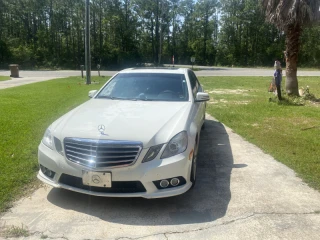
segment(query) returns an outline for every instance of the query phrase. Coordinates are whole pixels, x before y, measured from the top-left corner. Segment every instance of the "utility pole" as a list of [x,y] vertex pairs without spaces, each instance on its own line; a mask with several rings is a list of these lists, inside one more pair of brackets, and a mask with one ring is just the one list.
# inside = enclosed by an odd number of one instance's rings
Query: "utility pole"
[[91,84],[91,63],[90,44],[90,4],[90,0],[84,0],[86,1],[85,8],[85,56],[86,74],[86,83],[87,85]]

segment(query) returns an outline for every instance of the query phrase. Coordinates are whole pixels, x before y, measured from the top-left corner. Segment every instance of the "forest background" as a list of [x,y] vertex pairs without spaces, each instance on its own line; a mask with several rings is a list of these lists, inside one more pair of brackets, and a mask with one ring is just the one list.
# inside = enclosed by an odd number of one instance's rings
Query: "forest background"
[[[99,63],[102,69],[118,69],[135,66],[140,66],[144,63],[153,63],[157,65],[172,63],[173,55],[176,64],[191,64],[190,58],[195,57],[197,65],[220,66],[267,66],[272,67],[274,59],[278,59],[283,63],[283,52],[285,48],[285,38],[284,33],[265,21],[265,17],[260,6],[260,0],[113,0],[90,0],[90,25],[92,68],[95,69]],[[0,68],[7,69],[9,64],[16,63],[23,69],[78,69],[85,63],[85,0],[0,0]],[[301,38],[301,48],[299,54],[299,67],[309,67],[320,68],[320,25],[305,29]]]

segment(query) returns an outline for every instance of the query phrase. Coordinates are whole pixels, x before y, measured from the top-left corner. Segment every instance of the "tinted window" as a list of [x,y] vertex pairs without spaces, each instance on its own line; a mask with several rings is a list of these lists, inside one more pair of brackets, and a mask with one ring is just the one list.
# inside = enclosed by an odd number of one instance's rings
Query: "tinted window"
[[198,92],[203,92],[203,89],[201,85],[197,79]]
[[108,83],[105,87],[99,94],[96,98],[108,98],[129,100],[164,101],[188,101],[188,93],[186,81],[184,74],[151,73],[120,73]]
[[188,73],[189,77],[192,90],[193,94],[194,98],[195,97],[197,92],[198,92],[199,84],[197,79],[194,73],[190,71]]

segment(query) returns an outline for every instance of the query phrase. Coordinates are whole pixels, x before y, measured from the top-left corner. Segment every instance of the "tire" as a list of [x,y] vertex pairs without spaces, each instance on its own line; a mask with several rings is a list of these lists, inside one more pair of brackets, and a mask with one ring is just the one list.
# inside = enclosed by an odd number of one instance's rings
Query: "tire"
[[192,165],[190,175],[190,180],[192,183],[192,187],[190,188],[193,188],[195,186],[196,182],[197,165],[197,159],[198,147],[198,143],[196,143],[195,150],[192,161]]
[[190,180],[192,183],[191,189],[192,188],[195,186],[196,182],[196,178],[197,166],[196,167],[197,163],[196,158],[193,158],[192,163],[191,173],[190,176]]
[[205,121],[206,117],[205,119],[205,113],[203,119],[204,120],[202,126],[201,125],[201,130],[205,129]]

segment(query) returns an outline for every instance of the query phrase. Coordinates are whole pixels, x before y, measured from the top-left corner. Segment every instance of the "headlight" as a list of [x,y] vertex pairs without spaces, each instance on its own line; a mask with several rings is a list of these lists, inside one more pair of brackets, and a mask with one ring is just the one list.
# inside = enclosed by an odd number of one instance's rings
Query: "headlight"
[[51,149],[53,149],[53,138],[51,133],[49,129],[49,127],[45,132],[44,137],[43,135],[42,143]]
[[55,148],[58,153],[62,155],[64,155],[61,141],[57,138],[56,137],[52,137],[54,138],[54,142]]
[[143,162],[141,163],[150,161],[152,160],[157,156],[159,152],[162,148],[163,144],[159,145],[150,147],[147,153],[142,161]]
[[188,139],[187,132],[185,131],[183,131],[174,136],[169,142],[166,147],[163,153],[162,154],[161,159],[170,157],[181,153],[185,151],[187,147],[188,143]]

